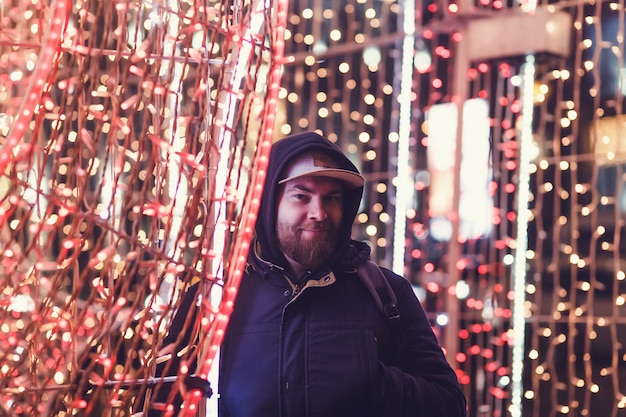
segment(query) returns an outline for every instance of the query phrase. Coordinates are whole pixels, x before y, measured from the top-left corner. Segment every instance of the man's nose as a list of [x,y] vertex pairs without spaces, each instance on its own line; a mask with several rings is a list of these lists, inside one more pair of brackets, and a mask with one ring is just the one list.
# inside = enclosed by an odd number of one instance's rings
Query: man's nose
[[309,206],[308,215],[309,219],[321,220],[319,221],[326,219],[327,215],[328,215],[323,203],[320,198],[313,198],[310,202]]

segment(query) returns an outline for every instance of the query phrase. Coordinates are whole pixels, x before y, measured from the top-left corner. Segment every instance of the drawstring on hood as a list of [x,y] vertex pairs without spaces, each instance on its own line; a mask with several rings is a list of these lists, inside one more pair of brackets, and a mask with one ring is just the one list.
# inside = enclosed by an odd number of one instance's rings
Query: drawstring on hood
[[[292,161],[299,156],[308,153],[319,153],[331,158],[338,168],[359,174],[358,170],[354,165],[344,154],[338,146],[322,136],[314,132],[303,132],[282,139],[273,144],[267,170],[267,175],[255,230],[259,246],[262,250],[261,256],[264,261],[284,267],[289,264],[279,248],[276,232],[276,222],[278,191],[280,187],[281,176]],[[349,250],[351,241],[351,229],[359,208],[363,192],[363,185],[356,187],[344,187],[343,208],[343,217],[339,232],[339,238],[336,244],[335,257],[331,262],[333,264],[343,257],[345,251]]]

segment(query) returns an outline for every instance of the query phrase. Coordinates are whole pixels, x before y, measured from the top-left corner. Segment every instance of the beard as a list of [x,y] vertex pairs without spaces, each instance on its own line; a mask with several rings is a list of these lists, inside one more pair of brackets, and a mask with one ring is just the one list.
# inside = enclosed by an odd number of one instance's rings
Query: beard
[[313,270],[330,261],[333,254],[334,254],[337,241],[337,230],[326,224],[320,223],[315,223],[315,225],[305,225],[305,229],[323,229],[327,232],[325,238],[311,239],[302,239],[301,234],[301,226],[282,222],[277,224],[277,231],[279,247],[284,254],[304,267],[309,270]]

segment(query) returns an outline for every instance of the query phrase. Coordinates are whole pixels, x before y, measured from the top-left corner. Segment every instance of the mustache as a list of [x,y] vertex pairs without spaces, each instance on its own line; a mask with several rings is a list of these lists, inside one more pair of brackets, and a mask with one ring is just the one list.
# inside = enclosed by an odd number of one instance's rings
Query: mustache
[[301,230],[320,231],[328,231],[330,230],[330,226],[325,222],[310,222],[312,223],[307,223],[299,226],[298,225],[297,230]]

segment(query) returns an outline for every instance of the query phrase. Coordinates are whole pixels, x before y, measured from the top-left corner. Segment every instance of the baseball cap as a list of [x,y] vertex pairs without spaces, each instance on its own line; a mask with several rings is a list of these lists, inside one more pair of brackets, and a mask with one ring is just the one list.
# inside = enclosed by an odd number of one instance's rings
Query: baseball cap
[[325,177],[334,178],[343,182],[352,188],[357,188],[363,186],[364,182],[364,177],[355,172],[339,168],[337,163],[327,155],[319,152],[312,152],[303,154],[295,159],[285,170],[284,178],[278,181],[278,185],[295,179],[307,176]]

